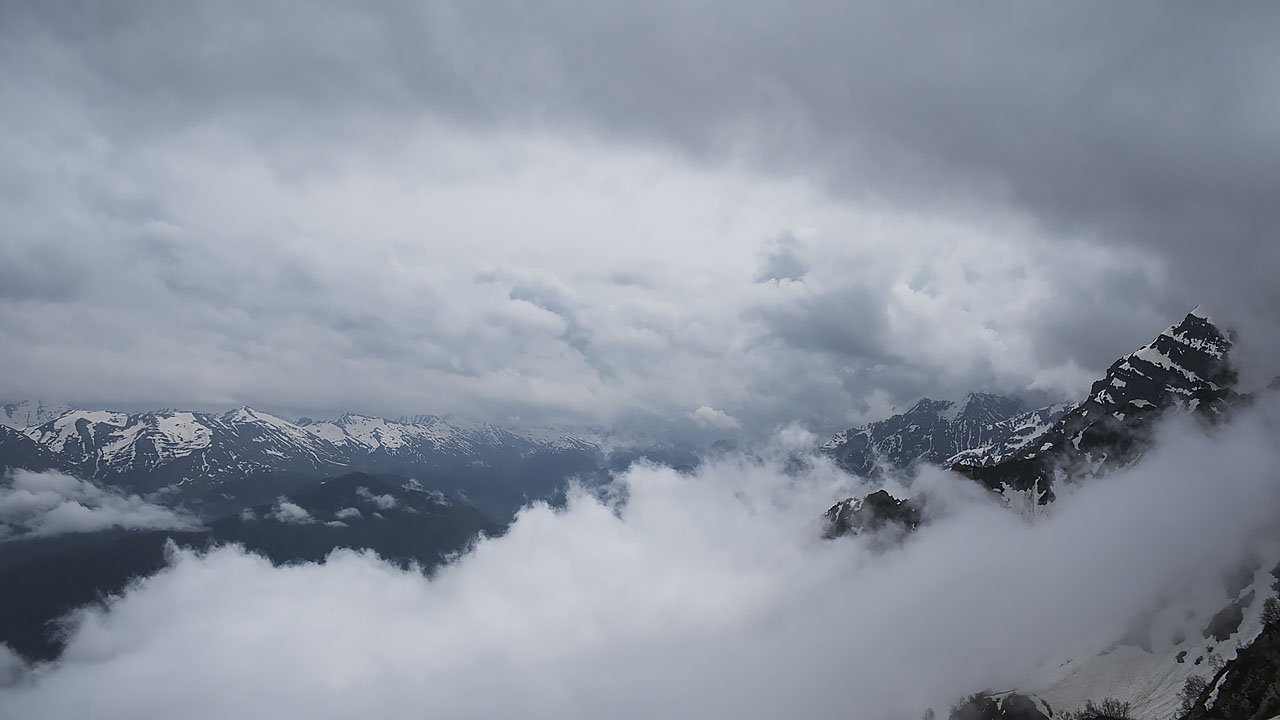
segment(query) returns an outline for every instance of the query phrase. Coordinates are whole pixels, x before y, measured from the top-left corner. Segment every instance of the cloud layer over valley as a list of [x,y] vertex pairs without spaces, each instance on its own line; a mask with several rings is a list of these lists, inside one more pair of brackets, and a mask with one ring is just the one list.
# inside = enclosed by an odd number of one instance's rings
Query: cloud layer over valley
[[[0,694],[0,715],[28,718],[77,718],[90,706],[100,718],[350,717],[354,715],[530,718],[815,717],[919,718],[924,707],[942,708],[975,689],[1016,687],[1040,667],[1109,648],[1141,613],[1168,598],[1204,595],[1209,614],[1224,600],[1220,574],[1273,532],[1274,509],[1280,501],[1275,435],[1280,411],[1272,401],[1207,434],[1185,417],[1165,424],[1160,447],[1135,466],[1061,495],[1049,514],[1032,524],[1003,508],[977,486],[941,471],[925,469],[912,488],[928,495],[934,520],[902,545],[877,554],[862,540],[820,541],[817,515],[834,498],[854,491],[855,480],[820,462],[799,475],[785,475],[775,463],[725,458],[688,475],[653,466],[632,468],[603,498],[578,492],[563,511],[537,505],[524,511],[506,535],[484,541],[430,579],[355,553],[338,551],[325,563],[279,567],[230,547],[202,555],[176,552],[169,569],[78,618],[63,659],[23,674]],[[798,436],[793,432],[775,448],[781,457]]]
[[0,480],[0,540],[91,532],[110,529],[193,529],[199,524],[195,518],[114,488],[104,488],[87,481],[54,471],[39,472],[17,469],[9,472]]

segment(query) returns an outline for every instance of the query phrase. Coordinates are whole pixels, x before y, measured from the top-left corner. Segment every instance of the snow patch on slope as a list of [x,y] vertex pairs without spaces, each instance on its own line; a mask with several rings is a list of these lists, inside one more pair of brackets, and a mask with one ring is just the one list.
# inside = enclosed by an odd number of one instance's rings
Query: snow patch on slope
[[70,411],[71,407],[58,403],[49,403],[33,400],[19,402],[0,405],[0,424],[19,430],[48,422]]

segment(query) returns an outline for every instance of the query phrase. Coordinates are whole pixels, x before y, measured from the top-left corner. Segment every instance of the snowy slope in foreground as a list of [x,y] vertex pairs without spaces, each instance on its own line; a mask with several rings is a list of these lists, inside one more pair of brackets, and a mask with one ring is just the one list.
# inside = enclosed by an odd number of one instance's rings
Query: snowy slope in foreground
[[1178,716],[1180,693],[1189,677],[1197,675],[1210,680],[1222,664],[1233,659],[1239,649],[1249,644],[1262,629],[1262,606],[1267,598],[1274,596],[1277,579],[1269,569],[1278,557],[1273,548],[1268,560],[1249,577],[1248,584],[1241,588],[1226,589],[1197,598],[1180,598],[1154,614],[1148,627],[1133,628],[1128,644],[1119,644],[1095,656],[1047,663],[1022,689],[1048,702],[1053,708],[1068,710],[1083,706],[1086,701],[1116,698],[1130,703],[1134,719],[1164,719]]

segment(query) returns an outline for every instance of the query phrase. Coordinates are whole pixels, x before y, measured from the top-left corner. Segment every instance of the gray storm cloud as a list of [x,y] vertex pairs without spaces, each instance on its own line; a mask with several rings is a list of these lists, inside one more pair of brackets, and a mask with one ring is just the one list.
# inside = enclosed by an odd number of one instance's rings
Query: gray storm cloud
[[[0,396],[48,396],[90,404],[228,406],[246,402],[313,415],[350,408],[392,415],[429,411],[559,422],[615,422],[637,417],[687,418],[691,396],[763,430],[802,416],[824,429],[850,425],[886,394],[894,404],[982,389],[1071,395],[1113,359],[1198,303],[1238,329],[1248,385],[1274,375],[1280,335],[1276,188],[1280,9],[1261,5],[1169,7],[1145,3],[960,9],[918,2],[810,5],[759,3],[384,3],[375,9],[334,3],[8,4],[0,9],[0,235]],[[803,255],[775,239],[804,235]]]
[[[1049,515],[1031,523],[996,505],[982,490],[942,471],[927,471],[915,483],[941,510],[935,520],[899,547],[879,554],[857,539],[820,542],[816,515],[832,498],[853,491],[856,481],[821,462],[800,477],[783,474],[774,464],[729,459],[709,464],[695,475],[642,466],[623,476],[625,502],[577,493],[562,511],[533,505],[499,538],[489,539],[429,578],[347,550],[321,563],[279,567],[230,547],[202,555],[175,551],[170,568],[76,618],[64,657],[50,665],[8,671],[18,679],[0,694],[0,714],[28,718],[79,718],[89,706],[102,718],[349,717],[353,715],[572,718],[724,717],[745,718],[812,717],[919,718],[924,707],[943,707],[976,689],[1017,687],[1039,668],[1109,649],[1135,618],[1161,600],[1215,587],[1222,603],[1221,573],[1267,538],[1280,492],[1275,437],[1280,408],[1271,403],[1207,434],[1189,419],[1165,425],[1158,449],[1130,468],[1062,495]],[[779,443],[782,453],[800,436],[789,432]]]

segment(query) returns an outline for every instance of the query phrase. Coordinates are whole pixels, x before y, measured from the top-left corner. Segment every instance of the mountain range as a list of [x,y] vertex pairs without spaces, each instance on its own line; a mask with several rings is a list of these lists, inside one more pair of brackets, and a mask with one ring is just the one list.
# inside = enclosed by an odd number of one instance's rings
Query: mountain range
[[508,516],[529,500],[551,495],[570,477],[599,475],[620,458],[655,454],[689,463],[688,453],[655,443],[625,442],[603,431],[550,428],[513,428],[424,414],[395,420],[350,413],[323,422],[304,418],[294,422],[246,406],[222,413],[161,410],[134,413],[80,409],[31,401],[5,406],[0,432],[0,468],[54,469],[106,485],[144,494],[162,492],[209,518],[268,500],[319,478],[355,471],[411,476],[439,491],[462,494],[496,517]]
[[[135,530],[110,529],[56,536],[0,534],[0,640],[31,658],[55,658],[61,647],[55,619],[164,566],[171,544],[197,549],[236,542],[279,563],[319,560],[337,548],[369,549],[397,562],[431,568],[483,535],[500,534],[519,507],[535,498],[555,499],[570,478],[605,481],[611,472],[646,454],[674,464],[698,462],[694,453],[673,447],[623,442],[609,432],[506,428],[434,415],[392,420],[348,413],[329,420],[288,420],[246,407],[222,413],[164,411],[122,413],[29,402],[3,406],[0,416],[0,467],[59,470],[113,493],[195,513],[202,522],[195,528]],[[1129,466],[1149,450],[1157,420],[1175,412],[1215,425],[1258,396],[1238,391],[1230,336],[1197,309],[1135,351],[1118,358],[1079,401],[1031,408],[1021,399],[975,392],[958,401],[923,398],[901,414],[840,432],[815,450],[872,485],[892,478],[909,492],[900,498],[883,488],[834,503],[824,514],[823,536],[834,543],[850,535],[872,535],[877,551],[905,542],[932,522],[929,495],[911,493],[911,476],[922,464],[941,466],[971,480],[1012,511],[1034,521],[1072,485]],[[1098,656],[1065,658],[1026,687],[996,692],[980,690],[950,711],[952,720],[1101,720],[1139,715],[1180,718],[1271,718],[1280,714],[1280,609],[1273,598],[1280,587],[1280,553],[1257,552],[1224,573],[1220,607],[1207,609],[1175,599],[1137,620],[1118,644]],[[1061,712],[1087,699],[1100,700],[1074,715]],[[1110,693],[1125,695],[1125,701],[1100,702]]]
[[[519,508],[537,499],[559,502],[570,479],[602,483],[612,471],[649,456],[675,464],[695,461],[680,449],[654,443],[622,442],[602,431],[503,427],[428,414],[392,420],[347,412],[331,420],[289,420],[247,407],[219,413],[166,410],[125,413],[31,401],[4,405],[0,421],[0,468],[59,472],[82,484],[81,491],[120,507],[140,507],[153,514],[175,511],[191,517],[190,527],[110,527],[49,535],[11,524],[14,519],[0,512],[0,641],[29,658],[54,658],[62,646],[55,621],[68,611],[124,589],[131,579],[153,574],[165,566],[169,544],[198,549],[235,542],[278,563],[319,561],[339,547],[374,551],[384,558],[430,569],[464,548],[480,534],[500,534]],[[0,491],[12,492],[22,506],[32,494],[8,485],[16,478],[0,475]],[[85,512],[71,500],[66,511]]]

